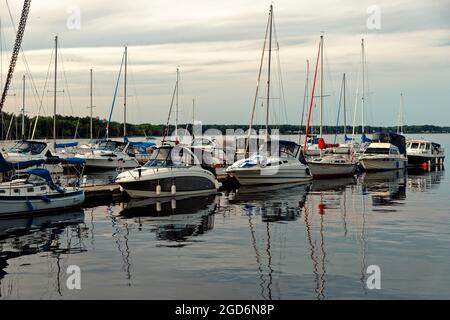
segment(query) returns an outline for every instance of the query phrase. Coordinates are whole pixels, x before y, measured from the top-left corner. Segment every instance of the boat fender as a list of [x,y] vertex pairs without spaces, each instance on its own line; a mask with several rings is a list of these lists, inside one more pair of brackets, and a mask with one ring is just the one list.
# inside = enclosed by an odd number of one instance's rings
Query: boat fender
[[162,202],[158,201],[156,203],[156,210],[157,212],[161,212],[162,208],[161,207],[161,203]]
[[44,195],[42,195],[41,198],[44,202],[49,203],[51,202],[51,199]]
[[422,164],[422,168],[425,172],[427,169],[427,163],[425,162],[423,163]]
[[176,185],[174,184],[172,184],[171,189],[171,194],[174,195],[176,194]]
[[156,187],[156,195],[160,196],[161,194],[161,186],[159,183]]
[[32,211],[34,210],[33,206],[30,200],[28,198],[26,201],[26,205],[29,210]]
[[176,199],[171,199],[171,209],[174,210],[176,209]]

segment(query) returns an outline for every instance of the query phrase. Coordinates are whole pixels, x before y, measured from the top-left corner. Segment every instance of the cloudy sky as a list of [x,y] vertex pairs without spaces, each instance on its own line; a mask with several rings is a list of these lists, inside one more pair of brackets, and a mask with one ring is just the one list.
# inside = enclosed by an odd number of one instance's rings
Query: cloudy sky
[[[59,89],[65,92],[58,94],[58,112],[70,115],[89,115],[89,69],[94,68],[94,114],[102,118],[108,116],[125,43],[129,46],[129,104],[128,121],[135,123],[163,123],[167,117],[177,66],[181,71],[180,122],[192,121],[192,98],[196,101],[196,119],[208,123],[248,123],[253,101],[270,1],[254,0],[189,0],[135,0],[131,1],[33,0],[23,42],[24,53],[39,94],[44,93],[42,114],[50,115],[52,111],[51,87],[44,87],[55,35],[59,35],[62,61],[59,65]],[[347,73],[348,118],[352,118],[357,92],[361,94],[360,39],[365,38],[368,86],[365,118],[368,125],[397,125],[400,92],[404,92],[405,124],[450,125],[450,1],[389,0],[317,0],[313,2],[290,0],[274,1],[274,15],[279,51],[274,51],[272,100],[273,110],[272,121],[298,124],[303,100],[307,58],[314,67],[320,34],[325,36],[324,67],[325,123],[335,124],[342,74]],[[18,0],[0,0],[0,15],[2,26],[2,75],[5,76],[15,35],[12,27],[7,2],[17,26],[23,2]],[[6,111],[18,111],[20,107],[21,78],[25,71],[22,55],[17,65],[11,93],[18,94],[8,98]],[[33,88],[28,84],[26,107],[31,116],[37,113],[39,98],[32,95]],[[367,21],[374,12],[369,10],[375,4],[380,10],[380,29],[368,29]],[[113,120],[122,121],[123,96],[121,87]],[[80,14],[80,28],[73,24],[78,9]],[[258,111],[262,110],[263,99],[258,99]],[[285,94],[279,88],[281,74]],[[259,96],[266,96],[264,87]]]

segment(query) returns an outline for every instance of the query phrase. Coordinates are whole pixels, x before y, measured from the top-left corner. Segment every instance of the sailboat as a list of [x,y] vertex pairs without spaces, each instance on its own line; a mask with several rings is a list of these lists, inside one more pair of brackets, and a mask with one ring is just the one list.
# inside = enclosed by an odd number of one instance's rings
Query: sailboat
[[36,118],[33,132],[30,139],[26,139],[25,132],[25,75],[23,78],[23,92],[22,121],[22,138],[11,147],[7,149],[3,152],[3,157],[10,162],[19,162],[39,160],[47,160],[42,166],[53,173],[63,173],[63,168],[59,161],[56,150],[60,148],[72,147],[78,144],[74,142],[58,144],[56,141],[56,122],[57,100],[57,85],[58,63],[58,36],[55,36],[54,76],[53,105],[54,109],[53,120],[53,144],[46,141],[37,141],[33,139],[38,119],[38,117]]
[[[318,140],[318,147],[320,151],[320,156],[309,159],[308,162],[309,167],[314,178],[323,178],[336,177],[351,176],[356,172],[357,164],[353,158],[338,154],[323,154],[324,149],[339,147],[339,144],[327,144],[323,138],[323,97],[324,99],[323,90],[323,45],[324,39],[322,34],[320,37],[320,44],[319,49],[321,66],[320,69],[320,82],[321,80],[320,89],[320,137]],[[314,87],[317,74],[318,60],[316,63],[316,73],[314,79],[313,93],[311,96],[311,104],[314,97]],[[309,123],[312,110],[310,106],[310,113],[308,117],[308,123],[307,128],[309,127]],[[305,147],[306,149],[306,142],[308,135],[308,129],[306,133]]]
[[[271,140],[269,134],[269,118],[270,90],[270,80],[272,45],[273,21],[273,6],[270,5],[269,15],[263,49],[256,91],[250,123],[248,140],[250,139],[252,123],[258,96],[259,85],[266,47],[267,39],[269,40],[268,57],[268,73],[267,90],[266,113],[266,140],[259,152],[254,155],[236,162],[227,168],[226,172],[237,180],[240,184],[245,186],[302,182],[311,180],[312,176],[305,160],[300,146],[296,143],[291,141],[277,140]],[[267,37],[267,31],[269,31],[269,37]]]
[[[44,168],[29,168],[34,166],[36,161],[31,161],[19,163],[11,163],[5,160],[0,153],[0,171],[5,177],[12,176],[9,180],[0,183],[0,218],[6,216],[20,214],[31,214],[77,207],[83,203],[85,196],[84,191],[80,186],[80,177],[83,171],[84,161],[77,159],[59,159],[66,164],[76,166],[81,166],[81,171],[77,172],[76,177],[68,179],[65,184],[59,179],[55,181],[48,170]],[[21,169],[21,174],[16,174],[17,169]],[[22,170],[29,167],[27,171]]]
[[[106,129],[106,139],[102,140],[89,152],[75,155],[75,157],[82,159],[86,161],[86,168],[93,169],[107,170],[136,168],[140,165],[134,154],[135,150],[132,145],[128,140],[126,134],[126,118],[127,96],[127,47],[126,45],[124,51],[117,81],[110,114]],[[124,87],[124,125],[123,129],[124,141],[117,141],[109,139],[109,127],[115,103],[116,96],[123,65],[125,66]]]

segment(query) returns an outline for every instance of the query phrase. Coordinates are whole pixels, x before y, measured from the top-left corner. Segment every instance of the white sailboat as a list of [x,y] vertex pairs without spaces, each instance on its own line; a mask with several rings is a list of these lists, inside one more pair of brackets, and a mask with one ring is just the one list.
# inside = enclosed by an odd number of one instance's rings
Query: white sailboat
[[[113,105],[111,109],[111,113],[108,121],[106,139],[99,141],[94,148],[89,150],[86,152],[75,155],[75,157],[85,160],[87,169],[109,170],[137,168],[140,164],[134,155],[135,151],[131,144],[126,137],[126,125],[127,89],[127,45],[125,48],[119,73],[116,85],[116,91],[113,100]],[[114,107],[117,90],[123,65],[125,66],[124,87],[124,119],[123,128],[124,142],[109,139],[109,125]],[[91,127],[91,137],[92,135],[92,125]],[[92,111],[92,104],[91,106],[91,113]]]
[[[309,167],[314,178],[323,178],[336,177],[351,176],[356,172],[357,164],[353,157],[329,153],[330,154],[324,154],[325,150],[329,148],[335,148],[339,146],[338,144],[326,144],[323,138],[323,97],[324,99],[323,88],[323,35],[320,36],[320,58],[321,64],[320,71],[320,79],[321,83],[320,88],[320,137],[317,145],[320,152],[320,157],[311,157],[308,161]],[[314,93],[310,98],[314,100]],[[317,63],[316,65],[316,74],[317,72]],[[344,83],[345,81],[345,74],[344,76]],[[310,107],[310,113],[312,110]]]
[[[24,169],[33,165],[32,161],[20,165],[8,162],[0,154],[0,173],[5,174],[4,179],[9,175],[13,175],[11,179],[0,183],[0,218],[11,215],[22,214],[32,214],[76,207],[82,204],[85,198],[84,191],[80,186],[79,179],[82,173],[82,169],[75,178],[68,179],[65,184],[61,181],[54,181],[48,170],[43,168],[35,168],[25,171],[21,171],[20,175],[15,175],[17,169]],[[84,167],[84,162],[77,159],[59,159],[66,164]]]
[[[258,153],[248,158],[237,161],[226,169],[226,172],[237,179],[240,184],[245,186],[302,182],[311,180],[312,176],[307,165],[300,147],[297,143],[289,141],[277,140],[272,140],[269,135],[269,122],[270,92],[270,80],[272,45],[273,19],[273,6],[270,4],[270,9],[263,49],[256,91],[250,123],[249,130],[249,138],[251,133],[252,123],[258,96],[259,85],[266,47],[267,39],[269,44],[268,51],[268,75],[267,88],[266,111],[266,141]],[[269,31],[269,37],[266,35]]]

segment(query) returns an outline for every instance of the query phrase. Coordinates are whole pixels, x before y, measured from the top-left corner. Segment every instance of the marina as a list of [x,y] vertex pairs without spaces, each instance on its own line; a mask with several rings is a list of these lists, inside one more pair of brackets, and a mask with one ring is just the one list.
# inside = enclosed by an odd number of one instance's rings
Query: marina
[[[192,46],[197,40],[190,38],[177,43],[149,37],[151,44],[141,44],[142,34],[128,40],[119,32],[101,44],[87,39],[82,44],[76,32],[48,32],[45,38],[30,41],[26,32],[36,35],[38,12],[33,13],[34,0],[22,0],[20,9],[5,3],[9,19],[6,30],[0,13],[1,138],[0,143],[0,299],[211,299],[254,300],[315,299],[450,299],[449,212],[450,183],[446,175],[446,152],[450,148],[450,127],[413,123],[418,122],[443,123],[429,111],[425,120],[422,109],[442,107],[435,102],[419,108],[420,94],[406,80],[402,59],[385,50],[391,46],[369,32],[362,36],[312,30],[300,39],[290,26],[296,21],[284,5],[270,4],[265,14],[253,12],[247,36],[233,40],[208,39],[190,53],[182,46]],[[403,81],[387,83],[398,71]],[[391,54],[398,63],[381,61]],[[391,102],[400,92],[400,105]],[[210,30],[224,28],[221,21]],[[172,33],[168,23],[162,33]],[[280,60],[286,51],[289,63]],[[38,44],[46,49],[27,49]],[[86,24],[94,35],[99,31]],[[231,23],[225,13],[223,24]],[[218,92],[219,83],[228,87]],[[21,15],[16,25],[14,13]]]

